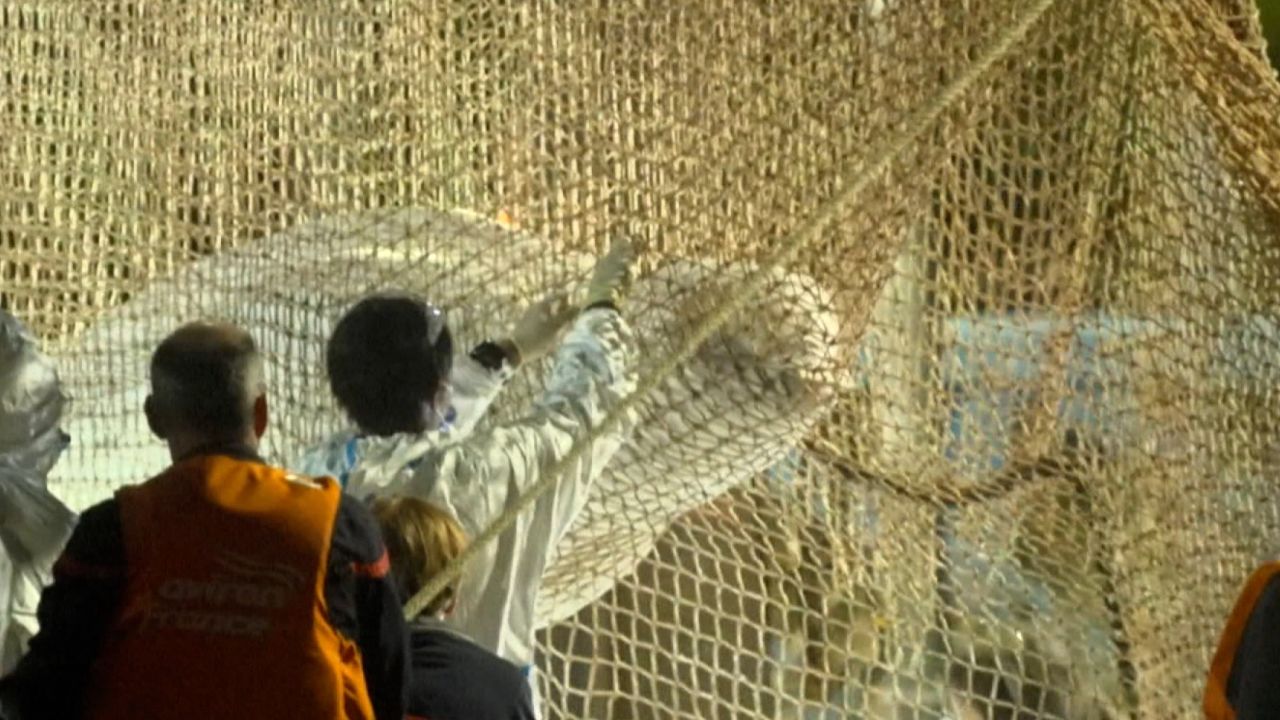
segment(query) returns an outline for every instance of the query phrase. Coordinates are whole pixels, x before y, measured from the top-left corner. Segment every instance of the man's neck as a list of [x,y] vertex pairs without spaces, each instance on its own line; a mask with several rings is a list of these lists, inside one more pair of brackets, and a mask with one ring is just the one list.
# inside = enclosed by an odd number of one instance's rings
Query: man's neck
[[223,437],[195,434],[178,434],[170,437],[168,441],[171,459],[175,463],[194,456],[213,453],[223,450],[230,450],[237,454],[249,454],[256,457],[258,444],[257,439],[252,433],[238,437],[231,436]]

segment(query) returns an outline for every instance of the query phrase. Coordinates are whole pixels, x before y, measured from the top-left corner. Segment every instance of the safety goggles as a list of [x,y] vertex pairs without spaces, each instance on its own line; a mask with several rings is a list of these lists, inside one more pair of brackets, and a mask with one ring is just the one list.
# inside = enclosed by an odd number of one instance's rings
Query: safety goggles
[[423,301],[427,317],[427,339],[429,344],[434,347],[438,342],[446,326],[447,319],[443,309],[431,303]]

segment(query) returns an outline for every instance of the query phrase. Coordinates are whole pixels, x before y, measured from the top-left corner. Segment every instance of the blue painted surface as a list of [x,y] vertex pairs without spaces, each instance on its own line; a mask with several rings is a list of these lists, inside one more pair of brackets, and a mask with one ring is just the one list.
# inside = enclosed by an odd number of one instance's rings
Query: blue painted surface
[[[1005,468],[1014,421],[1031,402],[1042,369],[1036,361],[1059,322],[1052,318],[987,315],[955,318],[947,323],[953,343],[939,360],[943,385],[948,389],[950,410],[944,456],[961,475],[982,475]],[[1123,369],[1128,366],[1127,352],[1109,358],[1100,351],[1103,346],[1120,347],[1141,344],[1145,338],[1174,337],[1191,329],[1177,320],[1144,320],[1120,316],[1092,315],[1076,321],[1063,370],[1071,391],[1057,405],[1059,428],[1075,430],[1082,438],[1105,436],[1113,441],[1136,435],[1136,402]],[[1273,319],[1257,315],[1224,319],[1214,333],[1213,354],[1208,361],[1209,379],[1254,389],[1280,384],[1280,328]],[[870,333],[860,346],[852,369],[857,385],[868,389],[880,341]],[[788,484],[794,479],[799,456],[793,451],[768,472],[771,479]],[[1203,345],[1203,330],[1197,330],[1198,344]]]

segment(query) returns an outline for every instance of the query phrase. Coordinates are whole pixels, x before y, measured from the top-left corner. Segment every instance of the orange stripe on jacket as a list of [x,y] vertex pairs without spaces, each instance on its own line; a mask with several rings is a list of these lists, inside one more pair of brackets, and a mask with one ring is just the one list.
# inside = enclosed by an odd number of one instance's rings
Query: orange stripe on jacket
[[380,557],[372,563],[352,563],[352,568],[355,575],[368,578],[376,579],[380,579],[384,577],[388,574],[390,568],[389,555],[384,548]]
[[1254,608],[1271,580],[1280,573],[1280,562],[1271,562],[1257,569],[1248,579],[1229,617],[1211,664],[1203,701],[1203,707],[1207,720],[1235,720],[1236,714],[1228,701],[1227,688],[1235,658]]

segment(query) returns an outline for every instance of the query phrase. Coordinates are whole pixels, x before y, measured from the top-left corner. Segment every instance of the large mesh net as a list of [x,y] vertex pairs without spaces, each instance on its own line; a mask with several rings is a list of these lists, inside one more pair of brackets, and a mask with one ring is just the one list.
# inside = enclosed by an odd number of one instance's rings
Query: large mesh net
[[[56,471],[55,489],[80,508],[165,465],[140,415],[150,347],[181,321],[203,315],[246,324],[268,351],[276,419],[266,450],[280,462],[343,424],[327,393],[320,352],[328,327],[354,297],[390,285],[418,290],[446,305],[464,344],[503,332],[524,301],[584,279],[594,256],[618,233],[641,239],[643,272],[629,311],[641,339],[642,421],[560,547],[540,597],[539,673],[547,717],[674,718],[1095,718],[1192,716],[1216,633],[1242,577],[1280,545],[1273,445],[1280,164],[1280,88],[1264,64],[1252,6],[1242,0],[867,0],[523,3],[500,0],[344,0],[329,2],[0,1],[0,301],[44,338],[73,394],[72,450]],[[540,387],[545,367],[524,369],[488,422],[515,416]]]

